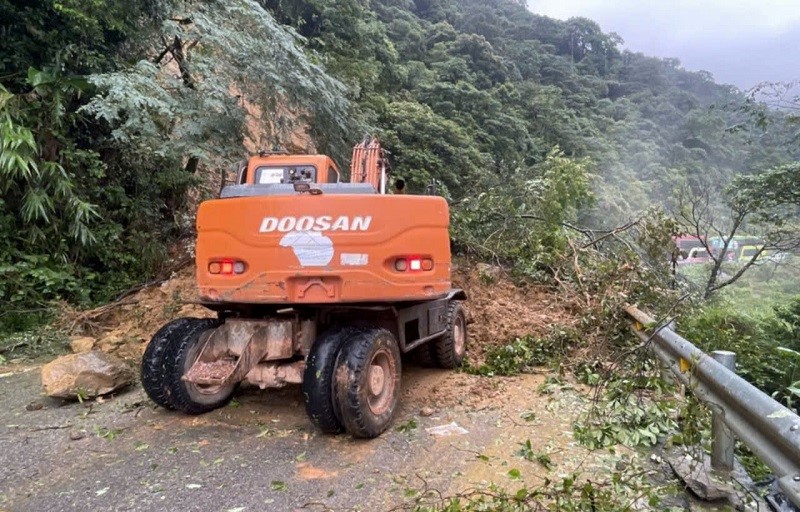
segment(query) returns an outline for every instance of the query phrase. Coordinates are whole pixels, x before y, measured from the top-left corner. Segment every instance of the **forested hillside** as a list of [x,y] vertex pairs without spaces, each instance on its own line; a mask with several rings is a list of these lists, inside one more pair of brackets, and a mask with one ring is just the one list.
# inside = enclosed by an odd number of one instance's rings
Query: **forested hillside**
[[34,3],[3,0],[0,5],[4,28],[0,52],[0,187],[4,191],[0,205],[0,300],[11,305],[0,321],[5,329],[24,328],[56,298],[83,305],[105,300],[167,268],[180,239],[191,239],[195,199],[215,193],[228,166],[246,155],[245,148],[280,146],[331,153],[345,166],[350,145],[370,131],[379,134],[392,156],[393,171],[417,191],[436,178],[453,205],[455,249],[514,261],[532,272],[547,266],[566,243],[562,225],[573,223],[604,229],[625,222],[653,205],[672,207],[681,193],[723,189],[736,175],[750,175],[797,161],[800,150],[792,125],[783,125],[783,113],[771,111],[732,87],[715,83],[708,73],[684,71],[679,62],[620,50],[621,36],[602,32],[592,20],[578,18],[563,22],[530,13],[519,0],[243,0],[196,2],[161,0],[50,0]]

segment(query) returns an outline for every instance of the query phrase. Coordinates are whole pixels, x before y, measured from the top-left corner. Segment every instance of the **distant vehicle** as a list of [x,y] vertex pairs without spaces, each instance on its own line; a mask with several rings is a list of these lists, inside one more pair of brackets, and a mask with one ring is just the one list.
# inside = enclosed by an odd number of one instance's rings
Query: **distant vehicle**
[[[741,244],[735,237],[729,240],[723,237],[713,237],[708,240],[711,251],[714,256],[719,256],[724,248],[727,249],[725,260],[730,261],[736,260]],[[727,242],[727,248],[726,247]]]
[[692,264],[707,263],[711,261],[711,259],[706,249],[702,247],[694,247],[689,249],[685,257],[681,257],[677,260],[677,264],[680,265]]
[[742,246],[739,253],[738,262],[743,264],[748,262],[757,254],[761,251],[761,253],[753,264],[761,264],[767,261],[767,256],[763,249],[763,245],[746,245]]
[[672,252],[672,264],[684,265],[691,262],[687,261],[689,257],[689,252],[693,249],[701,249],[705,248],[705,238],[697,237],[693,235],[682,235],[678,236],[672,236],[672,242],[676,245]]
[[677,253],[673,254],[677,261],[687,258],[690,250],[693,248],[704,248],[704,239],[691,235],[683,235],[681,236],[674,236],[673,241],[677,249]]

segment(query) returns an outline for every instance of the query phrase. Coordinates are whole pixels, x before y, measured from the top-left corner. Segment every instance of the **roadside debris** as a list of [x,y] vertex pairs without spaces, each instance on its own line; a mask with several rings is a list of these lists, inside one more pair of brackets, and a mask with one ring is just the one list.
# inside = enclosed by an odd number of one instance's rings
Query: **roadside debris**
[[460,435],[467,434],[468,431],[454,422],[452,422],[449,424],[427,428],[426,431],[430,434],[434,436],[443,436]]
[[93,398],[113,391],[128,385],[133,381],[133,373],[129,367],[119,359],[115,357],[96,350],[77,354],[72,354],[60,357],[42,367],[42,384],[47,395],[54,398],[75,399]]

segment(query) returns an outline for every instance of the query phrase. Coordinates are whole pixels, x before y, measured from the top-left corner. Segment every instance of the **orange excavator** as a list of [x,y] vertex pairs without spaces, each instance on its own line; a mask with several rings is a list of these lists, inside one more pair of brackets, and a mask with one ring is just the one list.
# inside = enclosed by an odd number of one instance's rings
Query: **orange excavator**
[[149,398],[162,407],[196,415],[226,405],[238,384],[246,382],[264,389],[302,383],[308,416],[325,433],[347,432],[356,437],[373,438],[389,427],[400,396],[401,354],[414,350],[422,360],[447,368],[459,367],[465,355],[467,336],[463,290],[451,288],[448,204],[442,196],[406,194],[397,179],[395,193],[387,193],[386,157],[377,139],[368,138],[354,147],[349,182],[341,182],[339,169],[329,156],[261,152],[239,167],[235,184],[224,187],[219,198],[202,202],[197,213],[196,271],[201,304],[217,313],[217,319],[181,318],[168,323],[153,336],[142,359],[141,380]]

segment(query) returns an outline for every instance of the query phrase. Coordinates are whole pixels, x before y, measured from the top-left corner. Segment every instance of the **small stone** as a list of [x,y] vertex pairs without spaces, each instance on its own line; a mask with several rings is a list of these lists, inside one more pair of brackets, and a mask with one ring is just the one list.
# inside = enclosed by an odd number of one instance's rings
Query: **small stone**
[[36,411],[41,410],[44,408],[44,404],[42,402],[38,400],[34,400],[26,405],[25,409],[28,411]]
[[41,370],[42,383],[46,394],[54,398],[77,399],[93,398],[113,391],[129,384],[133,381],[133,372],[124,362],[115,357],[96,350],[84,353],[62,356],[47,364]]
[[69,432],[69,439],[73,441],[76,441],[84,438],[85,436],[84,432],[76,430],[73,430]]
[[428,417],[434,414],[435,410],[428,406],[426,406],[421,409],[420,414],[420,415],[424,417]]
[[82,353],[91,351],[94,347],[96,340],[92,337],[77,337],[71,339],[70,344],[71,349],[73,353]]

